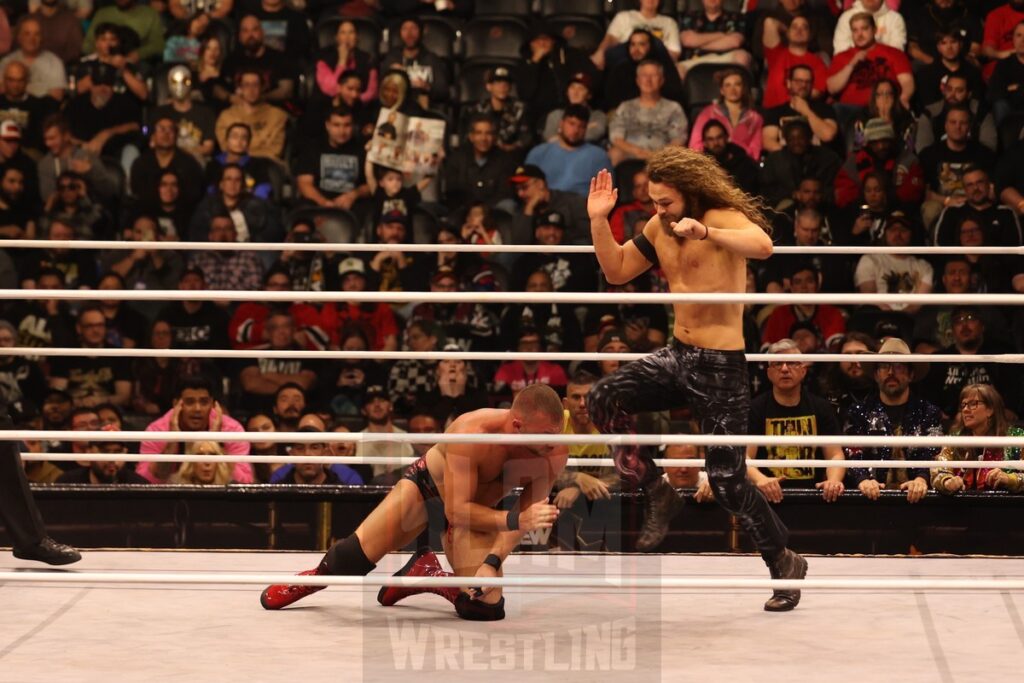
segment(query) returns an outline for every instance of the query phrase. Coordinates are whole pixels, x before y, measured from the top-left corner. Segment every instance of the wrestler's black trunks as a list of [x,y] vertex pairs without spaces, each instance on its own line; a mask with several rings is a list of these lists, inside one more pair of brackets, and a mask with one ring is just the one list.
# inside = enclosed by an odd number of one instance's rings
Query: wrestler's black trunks
[[402,475],[403,478],[412,482],[416,485],[424,500],[427,501],[440,498],[440,494],[427,466],[426,460],[426,456],[424,455],[409,466]]

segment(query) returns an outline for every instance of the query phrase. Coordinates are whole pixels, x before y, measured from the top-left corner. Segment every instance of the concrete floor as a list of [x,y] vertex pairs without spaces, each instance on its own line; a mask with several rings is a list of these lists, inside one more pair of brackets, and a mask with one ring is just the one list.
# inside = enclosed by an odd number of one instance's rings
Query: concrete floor
[[[265,612],[258,603],[259,587],[0,584],[0,681],[295,681],[381,681],[407,679],[424,670],[431,680],[521,681],[527,671],[531,681],[836,681],[879,682],[1020,681],[1024,645],[1024,594],[807,592],[796,612],[770,615],[760,609],[766,592],[618,591],[536,589],[507,591],[507,620],[485,625],[458,620],[447,602],[433,595],[416,596],[388,610],[375,604],[375,590],[330,588],[278,613]],[[509,574],[717,576],[764,577],[765,571],[758,558],[739,556],[518,555],[508,561]],[[314,566],[319,557],[307,554],[89,551],[73,570],[248,572],[294,572]],[[924,558],[811,558],[811,576],[823,578],[912,577],[953,578],[1024,577],[1024,559]],[[0,570],[39,567],[2,555]],[[407,557],[393,554],[376,571],[394,572]]]

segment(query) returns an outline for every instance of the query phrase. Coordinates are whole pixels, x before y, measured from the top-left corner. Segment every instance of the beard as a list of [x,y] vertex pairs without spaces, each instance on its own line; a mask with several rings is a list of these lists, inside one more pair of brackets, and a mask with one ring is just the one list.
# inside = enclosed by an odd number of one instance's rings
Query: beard
[[117,471],[116,469],[104,467],[102,463],[98,463],[90,468],[93,475],[98,482],[105,484],[109,484],[114,483],[117,477]]
[[659,222],[664,233],[668,236],[675,238],[677,237],[672,228],[671,223],[679,221],[682,217],[666,214],[663,216],[659,217]]

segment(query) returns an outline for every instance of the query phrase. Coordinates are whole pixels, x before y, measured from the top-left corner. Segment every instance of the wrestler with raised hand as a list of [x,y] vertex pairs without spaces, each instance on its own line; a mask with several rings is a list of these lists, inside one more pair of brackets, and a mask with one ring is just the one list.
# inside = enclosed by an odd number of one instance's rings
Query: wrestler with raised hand
[[[673,293],[744,292],[746,288],[746,258],[765,259],[773,253],[770,227],[758,201],[737,188],[726,173],[711,157],[676,145],[656,152],[647,162],[649,193],[657,212],[634,239],[620,246],[613,237],[607,220],[618,199],[609,172],[602,170],[591,182],[588,204],[594,248],[602,271],[610,284],[623,285],[659,263]],[[587,401],[594,425],[603,432],[634,432],[633,413],[664,410],[688,404],[705,434],[746,434],[750,399],[742,328],[743,304],[678,303],[674,305],[674,337],[666,347],[638,361],[626,364],[594,385]],[[806,575],[807,563],[801,556],[787,549],[788,531],[758,490],[747,480],[744,446],[709,446],[705,464],[715,499],[740,522],[756,545],[774,578],[801,579]],[[647,500],[644,525],[636,545],[638,550],[651,551],[661,543],[682,502],[660,475],[648,449],[627,445],[614,448],[615,465],[626,482],[644,490]],[[800,591],[776,591],[764,607],[770,611],[789,611],[799,603]]]
[[[547,501],[554,482],[567,462],[566,446],[438,443],[407,469],[402,478],[352,535],[333,545],[316,568],[301,575],[367,575],[386,553],[403,548],[417,538],[427,525],[426,501],[438,497],[443,503],[448,529],[443,540],[446,556],[457,576],[501,577],[501,564],[529,530],[551,528],[559,511]],[[445,433],[466,434],[562,434],[563,408],[556,391],[545,385],[530,385],[516,396],[510,409],[481,409],[459,416]],[[469,580],[467,589],[382,587],[377,599],[386,607],[414,593],[438,593],[453,603],[460,618],[486,621],[504,619],[504,599],[500,588],[475,589]],[[268,610],[281,609],[325,586],[274,585],[262,591],[261,604]],[[422,548],[397,575],[412,576],[450,576],[443,571],[434,553]],[[493,507],[515,487],[524,487],[517,505],[507,512]]]

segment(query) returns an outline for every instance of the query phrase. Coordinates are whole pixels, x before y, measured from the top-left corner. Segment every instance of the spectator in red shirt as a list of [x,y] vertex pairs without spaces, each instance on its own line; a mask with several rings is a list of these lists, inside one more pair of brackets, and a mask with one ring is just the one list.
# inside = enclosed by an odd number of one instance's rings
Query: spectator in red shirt
[[[809,321],[819,330],[826,347],[838,345],[846,330],[846,321],[841,311],[835,306],[827,304],[790,304],[776,307],[766,320],[762,335],[762,346],[766,347],[791,335],[793,325],[798,322]],[[819,292],[822,279],[821,273],[810,260],[804,259],[794,262],[789,270],[788,277],[790,292],[798,294],[814,294]]]
[[868,120],[864,127],[865,147],[849,156],[836,177],[835,186],[836,205],[842,208],[848,206],[860,196],[862,186],[866,176],[873,172],[881,172],[888,181],[888,186],[899,201],[909,204],[920,203],[924,195],[924,174],[921,165],[916,156],[901,147],[892,125],[882,118]]
[[[568,381],[564,368],[556,363],[545,361],[512,361],[501,364],[494,376],[494,393],[501,395],[510,393],[512,397],[527,386],[534,384],[545,384],[558,388],[564,388]],[[523,353],[537,353],[541,351],[541,337],[537,329],[524,326],[521,330],[516,351]]]
[[901,51],[877,42],[875,19],[870,13],[863,12],[851,16],[850,23],[854,47],[835,55],[830,68],[827,83],[829,92],[838,98],[839,104],[865,108],[868,104],[874,83],[884,78],[895,79],[901,86],[901,101],[908,110],[915,86],[910,64],[906,55]]
[[998,61],[1010,56],[1014,53],[1013,46],[1013,35],[1015,27],[1024,19],[1024,0],[1011,0],[1010,2],[995,9],[986,16],[984,24],[984,35],[981,50],[982,56],[992,61],[985,65],[982,72],[985,79],[990,78]]
[[803,16],[795,16],[786,29],[784,40],[776,31],[769,31],[767,22],[763,40],[765,58],[768,68],[762,105],[765,110],[789,103],[791,95],[788,91],[786,81],[793,67],[800,65],[809,67],[813,75],[813,83],[810,89],[810,96],[817,99],[826,91],[827,67],[819,56],[809,51],[809,45],[811,38],[811,26],[808,18]]
[[635,235],[640,233],[647,222],[654,214],[654,206],[648,192],[648,184],[649,180],[645,170],[641,169],[633,173],[631,181],[624,182],[623,187],[631,188],[632,201],[621,205],[612,212],[609,221],[613,235],[618,243],[623,244]]
[[[356,323],[365,334],[373,351],[394,351],[398,349],[397,337],[398,329],[394,315],[389,305],[381,303],[368,303],[340,302],[326,304],[324,311],[325,320],[333,318],[335,323],[331,329],[339,329],[349,323]],[[363,261],[354,257],[345,258],[339,265],[338,270],[342,291],[358,292],[366,291],[367,280],[366,267]]]

